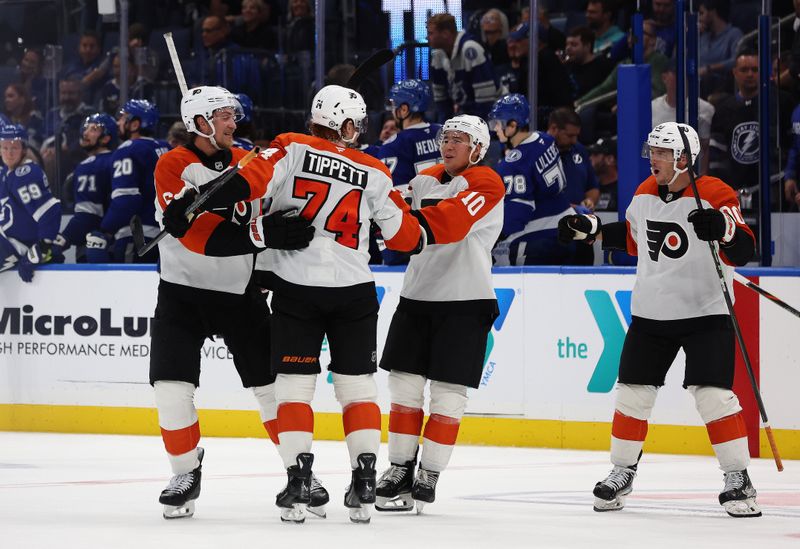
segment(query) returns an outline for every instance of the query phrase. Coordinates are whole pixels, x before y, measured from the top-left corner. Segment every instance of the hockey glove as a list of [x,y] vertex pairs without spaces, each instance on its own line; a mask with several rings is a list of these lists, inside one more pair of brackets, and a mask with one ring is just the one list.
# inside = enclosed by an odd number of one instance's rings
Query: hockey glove
[[109,249],[109,236],[100,231],[92,231],[86,235],[86,259],[88,263],[109,263],[111,260]]
[[602,227],[600,219],[594,215],[569,215],[561,218],[558,224],[558,239],[560,243],[565,245],[574,240],[584,241],[587,244],[592,244],[601,231]]
[[272,213],[268,215],[260,216],[249,223],[249,233],[252,243],[258,248],[268,248],[288,250],[298,250],[308,246],[314,235],[314,228],[307,219],[294,215],[292,211],[286,210]]
[[698,238],[704,241],[720,241],[724,244],[730,243],[734,238],[736,229],[736,225],[733,219],[728,215],[718,210],[709,208],[697,209],[690,212],[687,219],[691,223]]
[[196,216],[193,212],[187,219],[186,211],[196,198],[198,194],[196,190],[186,185],[179,193],[175,195],[163,213],[162,223],[167,233],[176,238],[180,238],[184,236],[191,226]]
[[34,276],[34,272],[37,267],[49,261],[52,257],[52,253],[50,249],[50,245],[44,242],[39,242],[30,247],[27,252],[19,258],[18,271],[20,278],[25,282],[32,282]]
[[54,256],[58,255],[62,255],[70,246],[70,244],[63,235],[64,234],[59,233],[56,237],[52,243],[52,251]]

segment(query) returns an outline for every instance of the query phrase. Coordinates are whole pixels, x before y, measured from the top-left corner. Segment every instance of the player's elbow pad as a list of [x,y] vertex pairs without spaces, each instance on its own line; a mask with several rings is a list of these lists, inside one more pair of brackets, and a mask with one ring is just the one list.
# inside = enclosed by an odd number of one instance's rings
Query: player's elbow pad
[[743,229],[737,225],[734,236],[730,243],[726,244],[721,244],[720,249],[722,253],[724,253],[728,260],[736,266],[743,266],[749,262],[753,257],[755,253],[755,243],[753,238]]

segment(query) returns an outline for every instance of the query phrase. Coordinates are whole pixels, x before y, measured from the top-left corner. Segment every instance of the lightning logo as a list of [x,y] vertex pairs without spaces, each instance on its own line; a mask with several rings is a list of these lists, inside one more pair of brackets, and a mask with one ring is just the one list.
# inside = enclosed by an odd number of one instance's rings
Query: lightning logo
[[758,123],[754,121],[750,121],[739,124],[735,127],[732,133],[731,142],[731,155],[739,164],[753,164],[758,162],[759,156],[759,130]]

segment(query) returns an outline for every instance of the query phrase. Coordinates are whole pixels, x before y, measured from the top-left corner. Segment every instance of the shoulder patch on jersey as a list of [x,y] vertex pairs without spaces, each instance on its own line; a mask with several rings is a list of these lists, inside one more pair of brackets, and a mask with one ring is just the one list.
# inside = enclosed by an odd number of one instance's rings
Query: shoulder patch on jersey
[[514,162],[522,158],[522,152],[517,149],[513,149],[506,152],[505,157],[505,161],[511,163],[509,162]]
[[31,168],[30,165],[24,165],[20,166],[14,170],[16,171],[14,172],[16,176],[21,177],[26,175],[31,172]]
[[465,58],[472,61],[478,58],[478,53],[477,49],[473,47],[468,45],[469,46],[466,46],[464,50],[464,54]]
[[733,130],[731,140],[731,154],[736,161],[742,164],[753,164],[759,161],[759,129],[757,121],[749,121],[738,124]]
[[79,163],[82,164],[80,165],[87,164],[94,162],[96,158],[96,155],[93,155],[88,157]]
[[572,155],[572,159],[574,164],[578,165],[583,163],[583,159],[582,155],[578,152],[574,152]]
[[128,139],[130,140],[127,140],[121,144],[119,145],[118,149],[119,149],[130,146],[132,144],[132,140]]

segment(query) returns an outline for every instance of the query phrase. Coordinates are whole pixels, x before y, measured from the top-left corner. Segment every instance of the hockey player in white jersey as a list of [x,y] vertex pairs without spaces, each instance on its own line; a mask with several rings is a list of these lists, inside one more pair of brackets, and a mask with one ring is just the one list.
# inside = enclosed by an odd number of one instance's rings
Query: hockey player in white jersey
[[333,85],[322,88],[312,100],[310,127],[312,135],[289,133],[278,135],[262,154],[267,163],[266,176],[260,182],[232,181],[225,192],[229,200],[263,197],[271,202],[270,211],[297,210],[299,218],[310,221],[316,232],[308,248],[294,251],[268,250],[259,256],[257,269],[268,273],[263,280],[273,292],[271,325],[272,371],[277,375],[275,387],[279,449],[287,469],[287,485],[275,498],[283,521],[303,522],[312,487],[312,442],[314,417],[311,404],[320,367],[319,357],[324,336],[328,337],[332,360],[330,366],[335,394],[342,407],[344,431],[353,475],[343,501],[353,522],[370,522],[370,507],[375,502],[376,458],[380,441],[380,413],[375,385],[378,301],[373,277],[368,265],[368,237],[370,218],[380,226],[387,246],[407,253],[424,247],[424,236],[418,219],[403,211],[407,206],[393,186],[389,170],[381,161],[349,147],[363,130],[367,117],[364,99],[353,90]]
[[[194,392],[199,384],[201,347],[207,337],[223,336],[244,386],[253,390],[266,428],[272,439],[274,424],[268,424],[269,410],[275,408],[273,378],[269,368],[269,309],[259,290],[251,282],[255,254],[267,248],[299,249],[308,245],[313,233],[307,221],[278,212],[262,216],[259,200],[244,200],[230,206],[220,205],[212,198],[206,205],[210,210],[197,215],[189,222],[183,215],[186,206],[216,178],[230,169],[247,153],[231,145],[240,107],[235,97],[222,87],[201,86],[188,91],[181,104],[182,119],[192,137],[190,143],[161,155],[155,168],[156,217],[172,236],[164,238],[159,244],[161,266],[157,304],[152,327],[150,381],[153,386],[162,436],[174,476],[159,498],[164,507],[164,518],[181,518],[193,516],[195,499],[199,496],[203,450],[199,447],[200,427],[194,403]],[[233,177],[244,181],[265,179],[266,162],[250,162]]]
[[[754,256],[755,242],[752,232],[743,220],[735,190],[719,179],[707,176],[697,178],[697,186],[704,208],[698,209],[688,173],[688,158],[694,164],[701,147],[696,131],[688,125],[666,122],[655,127],[649,135],[643,152],[650,158],[651,174],[638,188],[626,213],[626,222],[602,224],[592,215],[567,215],[559,221],[559,238],[563,241],[579,240],[589,243],[601,237],[604,249],[621,249],[639,257],[631,307],[632,319],[621,354],[611,441],[612,472],[594,487],[595,511],[622,510],[633,483],[655,398],[680,347],[686,354],[684,387],[692,394],[725,478],[719,502],[732,517],[750,517],[762,515],[747,470],[749,459],[747,432],[740,404],[732,389],[734,373],[734,332],[706,241],[714,242],[722,261],[726,282],[730,288],[734,265],[743,266]],[[691,149],[688,155],[684,148],[679,127],[686,130]]]
[[[489,331],[498,311],[491,275],[492,260],[491,251],[503,227],[503,202],[505,188],[499,175],[490,168],[477,165],[486,154],[490,138],[488,125],[477,116],[460,115],[446,121],[441,131],[439,147],[443,163],[424,170],[410,182],[406,195],[411,198],[411,211],[425,231],[427,245],[421,253],[412,257],[406,271],[399,304],[393,317],[379,367],[388,371],[391,403],[389,423],[389,466],[378,482],[376,509],[383,511],[404,511],[433,502],[439,475],[448,465],[467,403],[467,389],[479,387]],[[423,431],[424,388],[430,380],[429,418]],[[419,468],[414,476],[420,433],[424,441]]]

